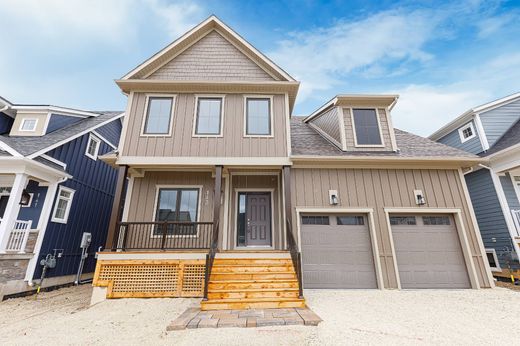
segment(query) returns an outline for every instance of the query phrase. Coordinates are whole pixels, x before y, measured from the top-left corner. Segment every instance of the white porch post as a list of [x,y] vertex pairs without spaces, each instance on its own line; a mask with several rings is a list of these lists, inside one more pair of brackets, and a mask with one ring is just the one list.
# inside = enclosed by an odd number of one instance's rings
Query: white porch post
[[32,277],[38,261],[39,254],[43,241],[47,225],[49,221],[53,203],[55,199],[56,193],[59,183],[54,181],[53,183],[49,184],[42,209],[37,227],[38,231],[38,234],[33,251],[34,255],[29,262],[28,265],[25,277],[25,281],[29,281],[33,279]]
[[24,173],[17,173],[15,177],[3,218],[0,224],[0,253],[4,253],[9,239],[10,233],[14,226],[20,209],[20,202],[22,193],[26,186],[28,181],[28,175]]

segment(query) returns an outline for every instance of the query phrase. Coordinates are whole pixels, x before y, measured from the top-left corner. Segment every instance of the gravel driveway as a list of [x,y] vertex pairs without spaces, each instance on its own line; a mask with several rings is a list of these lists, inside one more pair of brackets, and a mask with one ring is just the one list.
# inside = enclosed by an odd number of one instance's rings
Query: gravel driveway
[[372,291],[310,290],[305,291],[308,304],[324,321],[317,327],[282,326],[251,329],[204,329],[165,332],[167,324],[189,306],[197,303],[198,299],[124,299],[107,301],[92,307],[87,307],[91,288],[86,285],[41,294],[37,299],[31,297],[8,300],[0,304],[0,345],[18,344],[124,344],[135,345],[139,344],[212,345],[297,345],[380,344],[510,344],[511,333],[520,323],[520,317],[514,312],[520,304],[520,292],[501,288],[477,291],[473,290]]

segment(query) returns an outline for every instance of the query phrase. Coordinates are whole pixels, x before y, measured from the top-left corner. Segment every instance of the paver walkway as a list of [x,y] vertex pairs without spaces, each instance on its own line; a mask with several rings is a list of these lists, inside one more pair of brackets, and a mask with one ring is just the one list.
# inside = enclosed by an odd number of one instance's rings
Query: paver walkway
[[201,311],[200,308],[189,308],[184,312],[167,327],[168,331],[176,330],[202,328],[242,327],[258,327],[269,326],[292,325],[301,325],[316,326],[323,320],[311,310],[307,308],[291,308],[269,309],[231,310],[221,310]]

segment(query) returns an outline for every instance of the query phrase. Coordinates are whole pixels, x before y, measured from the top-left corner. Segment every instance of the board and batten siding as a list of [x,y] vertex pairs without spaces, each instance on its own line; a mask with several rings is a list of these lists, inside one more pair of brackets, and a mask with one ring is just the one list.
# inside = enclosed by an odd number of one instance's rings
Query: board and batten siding
[[[459,133],[458,128],[452,131],[443,137],[436,141],[443,144],[453,147],[475,154],[481,153],[483,150],[481,143],[474,121],[472,119],[471,123],[475,132],[475,137],[466,141],[466,142],[462,143],[460,137]],[[464,127],[467,123],[463,125]]]
[[327,111],[315,118],[310,121],[310,124],[314,125],[317,129],[327,135],[331,141],[335,143],[340,149],[342,148],[341,139],[341,130],[338,117],[338,107],[333,107]]
[[[383,141],[384,147],[355,147],[354,126],[350,108],[343,108],[343,114],[345,129],[346,143],[347,151],[393,151],[392,144],[388,119],[386,110],[382,108],[377,109],[377,115],[379,120],[381,135]],[[361,108],[368,108],[366,107],[358,107]]]
[[212,31],[179,55],[150,75],[147,79],[174,80],[212,80],[227,81],[231,80],[236,81],[240,80],[255,81],[273,81],[274,79],[266,72],[240,51],[232,44],[216,31]]
[[[485,269],[485,263],[479,248],[478,237],[471,221],[469,207],[464,195],[463,184],[457,170],[381,169],[351,169],[345,168],[327,169],[293,168],[291,182],[293,217],[296,221],[296,208],[373,208],[376,235],[385,288],[397,288],[396,270],[391,249],[390,236],[385,215],[384,208],[416,208],[419,215],[422,208],[455,208],[460,209],[479,283],[481,287],[490,287]],[[426,205],[420,207],[415,204],[414,189],[422,189],[426,199]],[[328,190],[338,190],[339,204],[335,206],[330,206]]]
[[225,95],[222,118],[223,124],[223,133],[221,137],[193,137],[193,127],[195,119],[196,96],[192,94],[178,94],[175,98],[174,112],[172,117],[173,127],[172,136],[141,136],[141,131],[145,114],[146,93],[136,93],[132,99],[131,111],[126,120],[128,122],[122,156],[173,157],[287,157],[287,138],[286,126],[289,119],[286,113],[285,96],[279,94],[273,95],[272,114],[273,124],[272,129],[273,137],[244,137],[245,115],[244,117],[245,96],[241,94],[229,94]]
[[505,218],[496,192],[490,172],[486,169],[482,169],[468,174],[465,177],[482,238],[486,248],[495,248],[501,264],[505,266],[504,258],[501,255],[504,249],[511,248],[511,238]]
[[510,103],[480,114],[480,118],[490,147],[494,145],[510,127],[516,123],[520,118],[520,100]]

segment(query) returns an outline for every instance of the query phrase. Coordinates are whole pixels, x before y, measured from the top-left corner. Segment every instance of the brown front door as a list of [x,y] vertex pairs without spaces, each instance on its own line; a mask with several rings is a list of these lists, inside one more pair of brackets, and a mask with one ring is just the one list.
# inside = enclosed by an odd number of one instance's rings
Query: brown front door
[[245,246],[271,246],[271,196],[269,192],[266,193],[262,192],[249,192],[245,193],[246,207],[245,209],[246,213],[245,232]]

